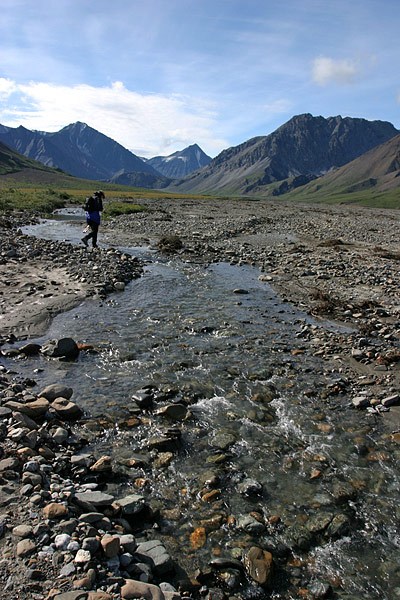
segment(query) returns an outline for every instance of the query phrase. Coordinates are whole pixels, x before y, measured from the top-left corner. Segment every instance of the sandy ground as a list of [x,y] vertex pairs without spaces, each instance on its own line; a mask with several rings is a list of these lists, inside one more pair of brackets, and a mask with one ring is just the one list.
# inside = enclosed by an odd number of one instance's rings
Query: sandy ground
[[0,300],[0,338],[13,335],[17,338],[24,337],[34,337],[44,334],[54,316],[72,308],[85,299],[87,289],[85,285],[69,280],[65,270],[56,267],[49,269],[49,265],[34,260],[30,262],[21,263],[11,261],[1,267]]

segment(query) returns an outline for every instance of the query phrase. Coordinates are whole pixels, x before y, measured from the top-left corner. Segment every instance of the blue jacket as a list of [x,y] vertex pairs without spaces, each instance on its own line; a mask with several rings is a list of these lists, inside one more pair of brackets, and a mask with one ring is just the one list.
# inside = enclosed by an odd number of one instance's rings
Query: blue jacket
[[90,220],[91,221],[97,224],[100,224],[101,220],[100,212],[98,211],[94,211],[92,212],[86,212],[86,221],[88,224]]

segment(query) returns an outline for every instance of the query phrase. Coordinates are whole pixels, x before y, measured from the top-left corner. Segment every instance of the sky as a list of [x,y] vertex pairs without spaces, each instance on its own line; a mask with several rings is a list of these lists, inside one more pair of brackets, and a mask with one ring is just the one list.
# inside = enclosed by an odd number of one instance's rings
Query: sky
[[315,116],[340,116],[389,121],[400,130],[400,9],[396,0],[0,0],[0,124],[12,127],[23,126],[32,130],[55,132],[76,121],[85,123],[142,157],[166,156],[195,143],[212,157],[255,136],[268,135],[296,115],[310,113]]

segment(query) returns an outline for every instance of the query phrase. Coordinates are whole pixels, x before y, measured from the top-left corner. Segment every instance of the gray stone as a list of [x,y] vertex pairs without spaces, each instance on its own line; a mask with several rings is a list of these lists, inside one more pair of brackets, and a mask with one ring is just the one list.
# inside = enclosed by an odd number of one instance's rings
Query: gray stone
[[74,559],[75,563],[79,564],[83,564],[88,563],[91,559],[91,553],[87,550],[79,549],[76,554]]
[[135,551],[137,547],[137,543],[135,538],[134,535],[130,534],[125,534],[120,536],[120,541],[121,545],[125,551],[126,552],[131,553],[135,552]]
[[95,537],[86,537],[82,542],[82,548],[83,550],[87,550],[92,554],[94,554],[99,549],[100,545],[99,539]]
[[76,493],[75,498],[78,502],[78,503],[89,504],[95,507],[106,506],[110,506],[115,500],[114,496],[98,491],[87,491],[89,492]]
[[54,542],[56,549],[62,550],[66,550],[71,540],[71,536],[68,534],[64,533],[62,534],[56,535]]
[[22,540],[17,544],[16,552],[17,556],[23,558],[30,555],[31,554],[36,551],[36,545],[34,541],[28,538],[26,538]]
[[15,537],[23,538],[27,538],[32,536],[33,534],[33,530],[32,526],[23,524],[22,524],[13,528],[12,533]]
[[64,428],[61,427],[57,427],[57,428],[52,435],[53,440],[58,444],[62,444],[64,442],[68,439],[69,435],[68,431]]
[[83,412],[79,406],[73,402],[67,399],[62,397],[58,397],[51,403],[51,407],[57,414],[61,419],[66,420],[75,420],[82,416]]
[[9,471],[9,470],[14,471],[18,471],[20,466],[18,459],[14,457],[10,457],[2,460],[0,460],[0,472]]
[[97,512],[91,512],[87,513],[84,513],[79,516],[79,521],[85,522],[90,524],[91,523],[95,523],[102,520],[104,517],[103,513]]
[[60,572],[60,576],[69,578],[70,577],[76,573],[76,567],[73,562],[69,562],[61,568]]
[[134,556],[141,560],[150,564],[154,570],[156,575],[162,575],[169,572],[173,567],[173,562],[169,554],[160,540],[150,540],[150,541],[139,543]]
[[353,397],[352,402],[353,406],[357,408],[362,408],[366,407],[370,405],[370,401],[368,397],[364,396],[358,396],[354,398]]
[[17,422],[31,430],[37,430],[39,427],[37,423],[27,415],[22,413],[18,411],[14,411],[13,413],[13,417]]
[[237,520],[237,527],[252,535],[258,535],[262,534],[265,530],[265,524],[261,523],[251,515],[240,515]]
[[115,500],[115,504],[122,509],[122,514],[129,515],[137,514],[144,508],[145,504],[145,498],[142,496],[133,494],[123,498]]
[[66,386],[61,384],[52,384],[45,387],[38,395],[40,397],[44,397],[50,402],[54,401],[56,398],[60,397],[70,399],[73,393],[72,388]]

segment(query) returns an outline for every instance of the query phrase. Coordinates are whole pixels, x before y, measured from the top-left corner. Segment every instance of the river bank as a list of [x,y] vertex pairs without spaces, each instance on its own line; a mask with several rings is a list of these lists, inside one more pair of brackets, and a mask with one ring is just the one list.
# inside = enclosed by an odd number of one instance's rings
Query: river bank
[[[173,400],[174,386],[163,389],[148,388],[133,396],[136,408],[127,420],[115,415],[116,422],[82,417],[71,389],[36,390],[28,380],[16,383],[11,372],[2,371],[2,409],[3,413],[1,494],[3,527],[1,576],[8,598],[74,600],[97,600],[145,596],[149,598],[202,596],[206,598],[242,597],[244,575],[251,582],[250,593],[259,598],[354,598],[346,583],[329,576],[320,577],[312,550],[348,535],[362,518],[363,490],[381,490],[379,470],[397,459],[398,447],[399,270],[396,213],[338,207],[314,209],[256,202],[193,202],[149,201],[149,211],[129,218],[114,219],[102,226],[100,243],[116,246],[151,245],[168,257],[207,266],[220,261],[257,266],[260,277],[281,292],[288,304],[292,302],[321,322],[321,327],[302,321],[284,352],[290,358],[283,361],[281,347],[263,352],[259,344],[264,332],[246,342],[246,351],[264,358],[275,351],[272,363],[288,389],[306,374],[318,387],[293,394],[292,400],[307,409],[297,427],[318,431],[326,443],[347,428],[360,462],[355,472],[338,467],[338,458],[325,448],[312,451],[294,429],[286,439],[281,430],[275,432],[274,386],[256,383],[267,362],[256,366],[244,379],[238,407],[222,414],[225,421],[216,427],[216,406],[210,416],[212,439],[207,440],[201,420],[186,420],[188,411],[196,409],[197,396],[175,391],[180,401]],[[4,356],[15,357],[15,365],[41,349],[29,347],[21,352],[21,340],[45,330],[46,319],[32,319],[29,309],[31,303],[42,314],[63,310],[70,292],[76,303],[87,297],[103,302],[111,292],[140,274],[140,263],[133,261],[131,270],[115,271],[122,254],[101,248],[94,263],[91,251],[77,247],[67,251],[67,245],[33,241],[8,229],[3,236],[3,265],[9,274],[2,298],[6,324],[2,328]],[[315,486],[314,494],[289,491],[300,497],[297,509],[291,501],[273,504],[272,489],[264,493],[248,464],[252,477],[242,477],[231,450],[241,438],[233,427],[243,410],[247,429],[249,420],[260,428],[259,445],[267,441],[268,469],[276,476],[275,487],[279,488],[281,479],[299,476],[301,487]],[[181,435],[192,437],[195,451],[207,460],[206,470],[192,482],[192,489],[170,482],[159,497],[167,466],[175,461]],[[185,572],[180,565],[192,563],[209,538],[213,554],[211,569]],[[149,465],[136,455],[122,459],[123,449],[141,427]],[[84,449],[90,440],[110,436],[117,444],[112,456],[90,454]],[[128,469],[135,493],[119,496],[106,487],[124,478]],[[400,588],[394,567],[386,556],[384,577],[394,595]],[[243,390],[254,385],[249,407],[244,406]],[[237,364],[227,364],[226,372],[239,381]],[[162,533],[174,551],[174,562],[160,539]],[[243,495],[239,506],[229,505],[228,496]],[[188,524],[183,531],[178,527],[184,511],[188,513]],[[343,327],[323,328],[324,319],[334,320]],[[318,380],[310,370],[317,363],[322,372]],[[187,538],[190,543],[188,556],[183,556]],[[116,425],[115,438],[106,430]],[[158,584],[141,587],[136,581]],[[182,369],[191,368],[189,356]],[[101,273],[108,272],[106,286]],[[215,342],[223,349],[223,337]],[[31,529],[20,526],[31,521]]]

